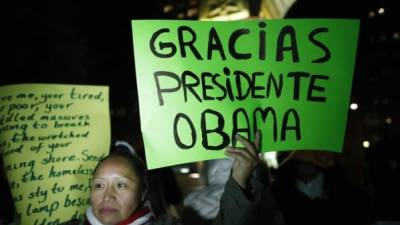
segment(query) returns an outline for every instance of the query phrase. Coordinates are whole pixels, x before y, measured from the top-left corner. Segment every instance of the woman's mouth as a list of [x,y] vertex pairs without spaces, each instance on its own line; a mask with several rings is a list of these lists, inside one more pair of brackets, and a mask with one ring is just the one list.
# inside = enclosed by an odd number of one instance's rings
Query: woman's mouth
[[111,214],[117,211],[117,209],[110,207],[102,207],[102,209],[101,207],[99,211],[100,213],[101,214]]

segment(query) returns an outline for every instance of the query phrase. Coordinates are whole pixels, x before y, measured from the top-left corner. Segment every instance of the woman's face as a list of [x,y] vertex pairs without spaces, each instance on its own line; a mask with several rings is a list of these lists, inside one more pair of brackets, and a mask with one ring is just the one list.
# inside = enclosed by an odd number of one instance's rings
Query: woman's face
[[134,172],[133,169],[125,159],[116,157],[107,159],[100,164],[95,173],[93,178],[91,191],[90,194],[91,206],[95,216],[101,223],[109,225],[114,225],[128,218],[137,208],[140,201],[140,184],[141,182]]

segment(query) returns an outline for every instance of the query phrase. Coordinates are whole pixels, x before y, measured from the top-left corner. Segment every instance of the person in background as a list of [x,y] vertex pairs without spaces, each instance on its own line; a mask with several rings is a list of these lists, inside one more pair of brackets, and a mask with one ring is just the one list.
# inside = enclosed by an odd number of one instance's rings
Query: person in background
[[282,210],[283,216],[287,225],[295,225],[299,224],[318,225],[323,224],[327,225],[334,224],[365,224],[368,210],[368,195],[366,190],[362,186],[354,185],[346,175],[344,170],[336,161],[336,155],[332,153],[320,151],[314,151],[300,150],[302,151],[291,152],[288,160],[279,167],[272,185],[272,192],[277,202],[279,209]]
[[232,167],[234,162],[232,158],[226,158],[220,159],[210,160],[206,161],[203,168],[201,174],[205,184],[204,188],[192,192],[187,195],[184,200],[184,205],[185,207],[182,220],[187,223],[206,224],[211,224],[212,220],[216,217],[219,211],[221,197],[224,191],[225,185],[229,178]]

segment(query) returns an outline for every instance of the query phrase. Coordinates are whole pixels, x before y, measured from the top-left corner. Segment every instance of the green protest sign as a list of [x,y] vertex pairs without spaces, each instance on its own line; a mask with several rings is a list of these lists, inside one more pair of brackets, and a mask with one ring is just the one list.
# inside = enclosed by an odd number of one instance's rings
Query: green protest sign
[[316,149],[340,152],[342,148],[352,82],[359,26],[359,21],[343,19],[288,19],[284,20],[256,20],[221,22],[150,20],[136,20],[132,22],[136,75],[139,97],[141,126],[146,152],[148,167],[155,168],[183,163],[224,157],[223,150],[227,145],[235,144],[234,134],[239,133],[252,139],[255,130],[259,129],[262,133],[262,151],[270,151]]

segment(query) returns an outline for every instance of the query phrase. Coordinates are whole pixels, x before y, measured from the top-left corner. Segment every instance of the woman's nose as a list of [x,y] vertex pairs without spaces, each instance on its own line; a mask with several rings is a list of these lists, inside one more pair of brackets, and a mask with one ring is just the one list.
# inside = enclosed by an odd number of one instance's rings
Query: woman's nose
[[114,188],[112,186],[108,186],[110,187],[107,187],[104,195],[105,200],[114,200],[115,198],[116,193]]

